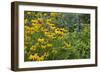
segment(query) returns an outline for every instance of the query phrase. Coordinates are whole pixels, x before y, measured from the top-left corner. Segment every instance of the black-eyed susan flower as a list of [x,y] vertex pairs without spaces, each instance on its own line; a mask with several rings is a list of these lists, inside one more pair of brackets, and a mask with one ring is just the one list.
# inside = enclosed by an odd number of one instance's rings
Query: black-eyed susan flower
[[30,60],[32,60],[33,56],[32,54],[27,58]]
[[46,41],[42,38],[38,38],[37,41],[39,42],[43,42]]
[[26,23],[27,25],[28,21],[27,17],[24,21],[25,25]]
[[35,51],[37,47],[34,45],[29,49],[33,51],[34,49]]
[[41,48],[45,49],[46,47],[46,45],[41,45]]

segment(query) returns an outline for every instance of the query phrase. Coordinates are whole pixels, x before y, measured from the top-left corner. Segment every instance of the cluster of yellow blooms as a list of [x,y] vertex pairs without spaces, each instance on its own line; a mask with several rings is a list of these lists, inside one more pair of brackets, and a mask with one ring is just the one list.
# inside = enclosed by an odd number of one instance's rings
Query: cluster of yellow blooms
[[39,61],[43,61],[45,58],[46,57],[48,56],[48,53],[45,53],[41,56],[39,56],[36,52],[34,55],[30,55],[29,58],[29,60]]
[[[28,56],[28,60],[37,61],[42,61],[46,59],[49,55],[49,51],[48,48],[51,48],[52,49],[54,45],[49,41],[56,38],[62,39],[68,32],[65,28],[61,27],[60,28],[58,27],[53,23],[52,24],[52,19],[48,18],[44,21],[42,18],[32,19],[31,21],[32,23],[30,27],[27,23],[28,21],[27,17],[24,21],[25,24],[24,29],[24,41],[25,49],[29,48],[27,49],[29,49],[28,53],[29,51]],[[61,47],[63,48],[70,47],[71,45],[65,42],[65,45]],[[33,35],[34,37],[37,32],[39,37],[40,35],[40,37],[37,38],[37,35],[36,38],[38,39],[33,39],[32,37]],[[58,14],[56,13],[51,13],[51,16],[55,16]],[[38,50],[42,50],[42,52],[38,52]],[[31,14],[29,11],[27,14]],[[46,13],[43,15],[47,15]],[[43,36],[41,37],[41,33]],[[38,54],[43,53],[40,55]],[[32,43],[35,42],[35,44]]]

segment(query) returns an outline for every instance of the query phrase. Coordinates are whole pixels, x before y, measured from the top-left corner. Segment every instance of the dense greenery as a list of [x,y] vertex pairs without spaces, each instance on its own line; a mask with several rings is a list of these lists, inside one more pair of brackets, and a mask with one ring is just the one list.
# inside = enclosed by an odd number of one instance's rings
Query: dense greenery
[[25,54],[24,52],[25,61],[37,61],[52,60],[56,60],[73,59],[83,59],[90,58],[90,15],[88,14],[71,13],[67,13],[51,12],[45,12],[29,11],[25,11],[24,14],[24,40]]

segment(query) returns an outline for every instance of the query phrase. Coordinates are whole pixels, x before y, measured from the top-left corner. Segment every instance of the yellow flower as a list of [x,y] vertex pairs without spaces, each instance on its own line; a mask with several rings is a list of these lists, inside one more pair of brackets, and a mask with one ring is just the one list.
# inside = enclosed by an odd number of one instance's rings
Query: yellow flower
[[58,14],[56,12],[52,12],[51,15],[52,16],[56,16]]
[[30,30],[31,31],[33,32],[34,31],[34,27],[31,27]]
[[36,52],[32,57],[33,61],[43,61],[48,55],[48,53],[44,53],[42,56],[38,56],[38,54]]
[[28,59],[31,60],[33,57],[33,55],[31,54]]
[[50,29],[54,30],[56,28],[55,25],[55,24],[48,23],[50,24],[47,25],[51,28]]
[[28,26],[24,26],[25,31],[29,31],[30,29],[30,27]]
[[30,30],[37,32],[40,30],[41,26],[41,24],[34,24],[33,22],[31,29]]
[[37,58],[37,61],[43,61],[48,55],[48,53],[44,53],[42,56]]
[[32,23],[37,23],[39,21],[35,20],[31,20]]
[[39,58],[39,57],[37,53],[35,53],[32,57],[33,60],[37,61]]
[[44,32],[45,36],[49,37],[47,38],[51,38],[56,34],[51,32],[46,31]]
[[65,42],[64,41],[65,46],[63,47],[67,48],[71,47],[71,44],[69,44]]
[[29,49],[32,50],[36,50],[36,46],[33,46]]
[[36,41],[40,42],[44,42],[44,39],[42,38],[40,38]]
[[49,55],[46,51],[43,56],[46,57]]
[[47,36],[50,38],[53,38],[55,35],[55,33],[49,33],[51,34]]
[[66,32],[68,31],[63,28],[60,28],[60,31]]
[[42,18],[38,18],[38,20],[42,21],[43,19]]
[[34,27],[36,26],[40,27],[41,25],[42,24],[38,24],[32,23],[33,28]]
[[69,47],[71,47],[71,44],[66,45]]
[[34,31],[38,32],[40,28],[41,27],[35,26],[34,29]]
[[53,36],[52,39],[55,39],[56,37],[57,36]]
[[61,35],[65,34],[63,33],[65,32],[58,30],[60,29],[55,29],[55,33]]
[[28,21],[28,19],[25,19],[24,21],[25,25]]
[[31,54],[28,59],[30,60],[37,61],[43,61],[48,55],[49,54],[45,52],[42,56],[39,56],[38,53],[36,53],[33,55]]
[[56,29],[55,28],[55,33],[58,34],[62,33],[61,32],[60,30]]
[[41,45],[41,48],[45,49],[47,47],[45,45]]
[[27,12],[27,14],[31,14],[31,12]]
[[44,56],[42,56],[37,60],[39,61],[43,61],[44,60]]
[[57,28],[53,26],[49,27],[53,30]]
[[47,35],[48,38],[52,38],[54,36],[50,34],[51,35]]
[[49,35],[51,33],[46,31],[44,33],[45,35]]
[[47,44],[47,47],[52,47],[52,44]]
[[31,41],[31,36],[30,36],[26,33],[25,32],[24,40],[27,41]]
[[49,18],[49,19],[46,20],[47,25],[48,24],[53,20]]
[[47,13],[44,13],[44,16],[47,16]]
[[38,13],[37,16],[40,17],[42,16],[42,13]]
[[58,33],[59,29],[57,27],[55,30],[55,33]]

